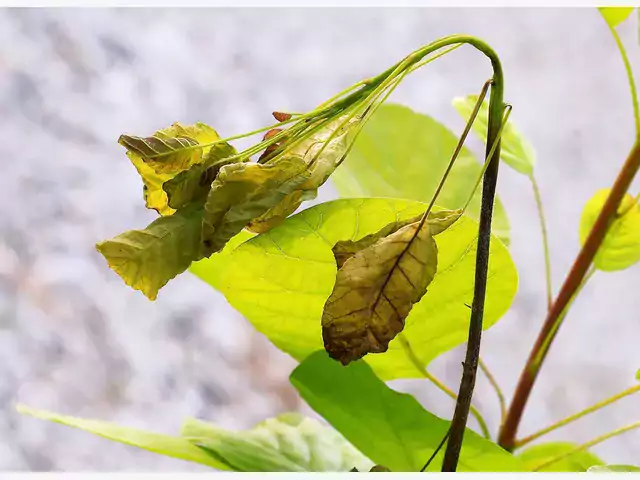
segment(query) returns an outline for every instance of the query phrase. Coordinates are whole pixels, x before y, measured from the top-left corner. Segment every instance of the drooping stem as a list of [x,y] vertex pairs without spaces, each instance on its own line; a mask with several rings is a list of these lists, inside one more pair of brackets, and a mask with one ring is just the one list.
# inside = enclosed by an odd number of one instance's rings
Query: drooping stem
[[550,253],[547,228],[543,205],[538,185],[533,172],[529,177],[531,182],[540,223],[543,246],[543,250],[545,265],[546,288],[547,300],[547,309],[551,309],[553,297]]
[[[500,148],[499,142],[489,159],[489,164],[484,177],[476,261],[474,291],[467,346],[461,382],[442,468],[443,473],[456,471],[473,393],[478,365],[483,324],[483,316],[487,281],[492,217],[499,166]],[[504,82],[501,64],[495,52],[485,45],[477,47],[490,58],[494,73],[490,97],[487,142],[487,156],[491,153],[492,145],[497,138],[502,122]]]
[[582,283],[605,236],[611,223],[616,216],[620,204],[640,167],[640,145],[637,141],[621,169],[605,203],[559,292],[546,318],[520,377],[504,423],[499,438],[499,445],[508,450],[513,449],[519,424],[531,391],[550,346],[558,332],[562,322],[556,322],[563,314],[567,306]]
[[[404,335],[401,332],[398,336],[400,342],[407,357],[420,373],[428,380],[444,393],[456,401],[457,397],[456,394],[441,381],[429,372],[421,360],[417,357],[410,344]],[[476,418],[482,433],[485,438],[490,439],[491,435],[485,420],[477,408],[471,405],[470,410],[470,414]]]
[[585,416],[603,408],[621,399],[640,391],[640,385],[636,385],[591,406],[577,413],[567,417],[537,432],[515,442],[515,448],[521,447],[533,441],[550,432],[567,425]]
[[538,471],[543,468],[566,458],[579,452],[583,451],[604,441],[629,431],[640,427],[640,422],[636,422],[629,425],[617,429],[597,437],[566,452],[551,459],[543,461],[544,463],[539,464],[532,468],[532,471]]
[[487,378],[490,384],[493,388],[498,398],[499,403],[501,424],[506,416],[506,400],[502,390],[499,385],[496,379],[480,356],[479,358],[479,366],[481,370]]

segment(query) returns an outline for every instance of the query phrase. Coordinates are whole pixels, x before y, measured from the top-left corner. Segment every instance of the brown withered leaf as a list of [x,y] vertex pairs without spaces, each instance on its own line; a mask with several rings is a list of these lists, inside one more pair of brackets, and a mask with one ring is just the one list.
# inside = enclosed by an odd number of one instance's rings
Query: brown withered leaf
[[414,304],[422,298],[437,271],[437,246],[433,237],[451,226],[461,216],[461,211],[444,210],[431,213],[424,223],[419,217],[406,221],[389,224],[379,231],[356,241],[338,242],[333,249],[338,267],[334,289],[325,304],[322,319],[322,329],[325,348],[331,357],[345,365],[362,357],[368,353],[381,353],[386,351],[391,340],[403,330],[405,320]]

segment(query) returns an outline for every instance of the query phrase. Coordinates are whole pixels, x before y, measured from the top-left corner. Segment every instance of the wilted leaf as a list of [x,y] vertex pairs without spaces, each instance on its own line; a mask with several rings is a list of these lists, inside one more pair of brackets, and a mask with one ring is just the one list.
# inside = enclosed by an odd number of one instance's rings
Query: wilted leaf
[[[405,319],[413,307],[422,297],[436,274],[438,250],[433,235],[442,231],[455,222],[462,212],[450,212],[446,226],[441,225],[444,220],[439,216],[434,222],[434,232],[431,228],[432,221],[416,221],[393,231],[388,231],[388,226],[382,229],[375,243],[355,251],[352,256],[346,259],[338,271],[333,291],[325,304],[322,319],[324,345],[330,356],[345,365],[369,353],[384,353],[388,348],[389,343],[404,327]],[[336,246],[339,252],[335,259],[338,264],[344,259],[345,244],[351,249],[362,242],[337,242]],[[365,243],[369,242],[370,238],[365,238]],[[394,227],[400,222],[393,222]]]
[[[379,107],[363,127],[346,159],[336,170],[331,178],[339,194],[344,197],[379,197],[404,198],[429,203],[457,145],[458,137],[444,126],[430,117],[415,112],[404,106],[386,103]],[[464,206],[481,172],[481,164],[468,149],[463,147],[437,201],[438,206],[454,210]],[[509,223],[500,199],[496,198],[492,230],[505,244],[509,244]],[[481,188],[477,188],[466,214],[476,220],[480,217]]]
[[149,137],[142,137],[126,135],[121,135],[118,142],[127,149],[130,156],[137,156],[157,173],[174,175],[188,168],[192,165],[201,162],[208,152],[211,146],[200,147],[199,145],[209,144],[220,139],[216,131],[203,123],[197,123],[193,125],[183,126],[176,122],[172,126],[165,129],[159,130]]
[[[523,174],[528,176],[532,175],[535,164],[535,151],[529,141],[520,133],[515,125],[509,120],[503,129],[501,140],[501,151],[500,158],[515,170]],[[464,120],[468,121],[478,100],[478,95],[469,95],[465,97],[458,97],[453,100],[453,106]],[[489,108],[488,101],[485,100],[473,124],[473,129],[486,145],[487,139],[488,120]]]
[[202,232],[203,255],[208,256],[222,249],[227,242],[246,227],[250,222],[281,202],[285,197],[310,178],[306,164],[297,157],[288,157],[269,164],[247,163],[238,163],[222,167],[210,190],[204,209]]
[[[262,233],[278,225],[298,208],[303,201],[315,199],[319,187],[324,184],[342,161],[347,150],[353,139],[353,135],[362,118],[357,116],[351,119],[342,127],[347,117],[343,116],[337,119],[284,152],[285,157],[292,156],[301,159],[308,167],[309,179],[288,195],[279,203],[251,222],[247,229],[257,233]],[[335,136],[329,139],[335,132]]]
[[613,29],[620,24],[629,17],[635,7],[599,7],[598,9],[605,20]]
[[640,472],[640,467],[629,465],[606,465],[602,466],[595,466],[591,467],[586,471],[589,473],[610,473],[633,472]]
[[102,421],[70,417],[40,410],[32,409],[21,405],[17,407],[18,412],[41,419],[58,423],[83,430],[110,440],[122,443],[167,456],[224,470],[230,470],[229,466],[219,461],[204,450],[199,448],[183,438],[164,435],[125,427]]
[[220,169],[225,165],[237,162],[237,160],[225,160],[237,154],[236,149],[227,143],[223,143],[214,145],[209,151],[204,160],[200,163],[195,164],[175,176],[164,183],[163,188],[168,198],[168,203],[171,208],[177,209],[199,200],[204,200],[212,187],[212,183],[215,179]]
[[192,206],[179,211],[172,215],[158,218],[145,229],[127,231],[111,239],[97,244],[97,249],[106,259],[110,267],[131,287],[142,292],[151,300],[155,300],[159,290],[170,280],[187,269],[193,261],[200,259],[200,239],[202,220],[202,207]]
[[[604,240],[595,256],[594,263],[595,267],[604,271],[615,271],[625,269],[640,261],[640,206],[633,196],[626,194],[618,209],[618,215],[611,225]],[[580,223],[580,241],[583,245],[609,194],[610,189],[602,189],[597,192],[587,203],[584,207]]]
[[[314,351],[324,349],[320,322],[324,305],[334,286],[337,268],[332,249],[337,242],[349,240],[355,241],[380,230],[391,222],[411,219],[424,212],[427,204],[407,200],[389,199],[343,199],[317,205],[289,218],[281,225],[246,242],[222,257],[200,262],[194,272],[224,294],[230,303],[279,348],[301,361]],[[453,226],[435,237],[438,248],[438,271],[428,291],[407,317],[403,334],[421,361],[426,364],[443,353],[465,342],[468,334],[469,310],[466,304],[472,303],[478,223],[463,215]],[[490,328],[508,310],[517,289],[517,272],[506,247],[492,236],[484,321],[484,328]],[[366,360],[382,379],[421,377],[421,373],[407,357],[403,346],[395,338],[386,353],[368,356]]]
[[[312,354],[293,371],[290,378],[291,382],[308,404],[360,451],[378,465],[383,465],[395,472],[418,472],[447,433],[450,423],[426,411],[413,396],[393,390],[377,377],[366,363],[359,361],[344,367],[329,358],[323,350]],[[497,471],[524,471],[521,462],[512,455],[474,432],[467,429],[462,447],[459,466],[460,471],[492,472]],[[429,471],[440,470],[443,456],[442,450],[429,467]]]
[[167,195],[163,189],[163,184],[173,177],[169,174],[158,174],[137,155],[127,152],[127,155],[143,180],[143,194],[146,208],[154,210],[161,215],[170,215],[176,211],[170,207],[169,208]]
[[[529,470],[548,461],[574,449],[577,445],[567,442],[550,442],[536,445],[526,449],[517,455],[525,464]],[[595,465],[604,465],[604,462],[595,455],[587,451],[581,451],[566,457],[543,468],[537,471],[544,472],[585,472],[591,467]]]
[[261,422],[249,431],[228,431],[211,424],[192,419],[185,423],[182,430],[182,436],[239,472],[348,472],[353,466],[365,470],[372,466],[372,462],[368,459],[333,429],[315,420],[296,413],[289,413]]

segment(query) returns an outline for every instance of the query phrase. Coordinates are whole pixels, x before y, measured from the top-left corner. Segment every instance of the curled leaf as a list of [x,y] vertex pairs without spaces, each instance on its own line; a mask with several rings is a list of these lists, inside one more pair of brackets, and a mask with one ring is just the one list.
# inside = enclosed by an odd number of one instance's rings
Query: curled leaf
[[143,162],[139,156],[128,152],[127,154],[143,181],[143,194],[146,208],[155,210],[159,215],[171,215],[176,211],[169,206],[167,195],[163,189],[163,184],[173,177],[168,174],[158,174],[153,169]]
[[302,160],[293,157],[280,159],[277,163],[268,164],[248,163],[233,164],[222,167],[210,190],[204,209],[202,229],[202,239],[203,255],[208,256],[222,249],[227,241],[244,229],[248,224],[281,202],[286,196],[294,191],[309,178],[306,166]]
[[96,248],[106,259],[110,267],[131,287],[142,292],[151,300],[155,300],[158,292],[167,282],[187,269],[193,261],[200,259],[200,238],[202,218],[202,207],[192,207],[177,211],[174,215],[160,217],[143,230],[134,230],[125,232],[109,240],[98,243]]
[[317,195],[318,188],[325,183],[330,176],[341,163],[353,138],[353,134],[361,120],[357,115],[345,123],[347,117],[343,116],[337,119],[292,147],[284,150],[283,156],[298,158],[306,164],[309,176],[308,180],[298,186],[295,191],[288,194],[279,204],[274,206],[254,220],[247,227],[251,232],[262,233],[271,229],[279,224],[299,207],[303,201],[314,199]]
[[[630,194],[626,194],[618,209],[618,214],[611,225],[595,257],[594,262],[595,267],[604,271],[615,271],[625,269],[640,261],[640,205]],[[587,203],[584,207],[580,223],[580,238],[581,246],[585,242],[609,194],[610,189],[602,189],[597,192]]]
[[423,221],[419,219],[412,223],[396,222],[357,242],[338,242],[333,250],[339,268],[333,290],[325,304],[322,319],[322,329],[325,348],[331,357],[345,365],[370,353],[381,353],[387,351],[389,343],[404,327],[404,322],[414,304],[421,299],[436,274],[438,250],[433,235],[440,233],[454,223],[461,215],[461,211],[443,211]]
[[197,123],[193,125],[183,126],[177,122],[165,129],[159,130],[149,137],[142,137],[126,135],[121,135],[118,142],[127,149],[128,153],[138,157],[157,173],[176,174],[188,168],[192,165],[201,162],[212,146],[207,145],[220,139],[216,131],[212,128],[202,123]]
[[239,161],[237,159],[226,160],[237,154],[235,148],[225,142],[212,146],[204,160],[179,173],[174,177],[166,181],[163,185],[163,189],[167,196],[168,204],[171,208],[177,209],[199,200],[204,200],[211,188],[212,184],[221,168],[225,165]]

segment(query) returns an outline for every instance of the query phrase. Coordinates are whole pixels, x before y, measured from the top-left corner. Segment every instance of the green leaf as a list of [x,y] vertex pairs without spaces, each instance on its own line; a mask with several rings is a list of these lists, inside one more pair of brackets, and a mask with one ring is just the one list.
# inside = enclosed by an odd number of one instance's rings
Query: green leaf
[[628,18],[634,9],[634,7],[599,7],[598,9],[605,20],[613,29],[620,24]]
[[[216,131],[203,123],[197,123],[193,125],[183,126],[176,122],[170,127],[158,131],[149,137],[142,137],[126,135],[121,135],[118,142],[126,148],[130,157],[137,157],[159,174],[170,174],[174,175],[188,168],[194,164],[200,163],[207,154],[211,146],[207,145],[220,139]],[[202,147],[198,145],[206,145]]]
[[589,473],[605,473],[628,472],[640,472],[640,467],[628,465],[606,465],[602,466],[595,466],[591,467],[586,471]]
[[203,255],[208,256],[221,250],[228,241],[249,225],[252,220],[262,215],[281,201],[309,178],[306,164],[297,157],[280,158],[277,162],[268,164],[248,163],[237,163],[222,167],[210,190],[204,209],[202,229]]
[[[333,291],[325,304],[322,319],[324,345],[330,356],[345,365],[370,353],[384,353],[388,348],[389,342],[404,329],[405,319],[413,307],[425,294],[436,273],[438,252],[433,235],[442,232],[460,217],[461,211],[451,212],[445,211],[448,216],[437,215],[423,222],[420,218],[414,218],[412,223],[402,226],[402,222],[392,222],[390,226],[401,226],[389,232],[389,225],[376,234],[368,236],[358,242],[339,242],[333,247],[334,255],[339,266]],[[345,259],[344,250],[353,252],[351,256]],[[378,240],[371,245],[367,245],[376,236]]]
[[[415,112],[404,106],[386,103],[378,108],[362,129],[345,161],[338,167],[331,178],[339,194],[344,197],[381,197],[404,198],[429,203],[457,145],[458,137],[444,126],[430,117]],[[456,209],[463,207],[481,172],[481,164],[467,148],[463,147],[436,203],[443,208]],[[506,245],[509,241],[509,223],[502,204],[497,197],[494,212],[493,231]],[[479,217],[481,194],[481,188],[478,188],[466,213],[476,221]]]
[[170,436],[128,428],[110,423],[95,420],[76,418],[18,405],[17,410],[22,414],[80,429],[93,434],[115,441],[174,458],[205,465],[222,470],[230,470],[229,466],[219,461],[200,448],[194,445],[184,438]]
[[351,468],[368,469],[374,464],[333,429],[314,420],[297,413],[289,413],[261,422],[251,430],[236,432],[224,430],[214,425],[191,419],[186,422],[182,431],[182,436],[233,467],[234,470],[244,472],[348,472]]
[[637,381],[640,381],[640,369],[636,372],[636,376],[635,377]]
[[202,220],[202,207],[192,206],[179,211],[172,215],[158,218],[145,229],[127,231],[109,240],[98,243],[95,247],[105,258],[110,266],[124,281],[127,285],[142,292],[151,300],[155,300],[158,292],[167,282],[187,269],[193,261],[200,259],[200,239]]
[[203,161],[194,165],[178,174],[164,183],[163,188],[168,198],[168,203],[171,208],[177,209],[185,206],[193,202],[204,199],[210,191],[212,184],[221,168],[225,165],[237,162],[237,160],[225,160],[237,154],[235,148],[226,143],[217,144],[212,147]]
[[[428,412],[410,395],[394,391],[378,378],[366,363],[358,361],[344,367],[329,358],[323,350],[310,356],[294,370],[290,378],[291,382],[311,407],[324,418],[360,451],[377,464],[385,466],[395,472],[418,472],[438,445],[448,430],[450,423]],[[481,437],[471,430],[466,430],[459,465],[460,471],[524,471],[523,467],[517,459],[493,443]],[[440,470],[443,452],[441,451],[428,469]]]
[[[387,199],[342,199],[315,206],[289,218],[281,225],[244,243],[216,263],[217,273],[209,272],[205,264],[195,273],[204,280],[213,279],[212,285],[222,292],[231,304],[279,348],[300,360],[323,347],[320,322],[324,305],[334,286],[337,268],[331,248],[339,241],[358,240],[393,222],[412,218],[424,212],[426,204],[407,200]],[[464,215],[452,227],[435,237],[438,248],[438,271],[428,291],[407,317],[403,334],[421,361],[427,364],[436,357],[466,341],[470,314],[467,305],[472,303],[478,224]],[[484,327],[489,328],[508,310],[517,289],[517,272],[506,247],[494,236],[491,245]],[[423,376],[408,358],[401,344],[395,338],[386,353],[367,356],[367,361],[382,379],[419,377]]]
[[[520,133],[515,125],[509,120],[503,129],[501,140],[501,153],[500,158],[507,164],[518,172],[528,176],[532,175],[536,160],[535,155],[535,151],[529,141]],[[453,105],[465,122],[471,117],[473,110],[478,99],[478,95],[467,95],[469,96],[453,98]],[[488,101],[485,100],[473,124],[473,129],[486,145],[487,140],[488,118],[489,108]]]
[[[630,194],[626,194],[618,210],[618,215],[612,224],[594,260],[595,267],[604,271],[615,271],[625,269],[640,261],[640,204]],[[580,243],[583,245],[595,222],[609,194],[610,189],[602,189],[597,192],[587,203],[584,207],[580,223]]]
[[[517,455],[526,465],[528,469],[532,469],[550,460],[574,449],[577,445],[567,442],[547,442],[549,443],[538,444],[526,449]],[[595,455],[588,451],[580,451],[551,464],[539,470],[541,472],[584,472],[594,465],[604,465],[604,462]]]

